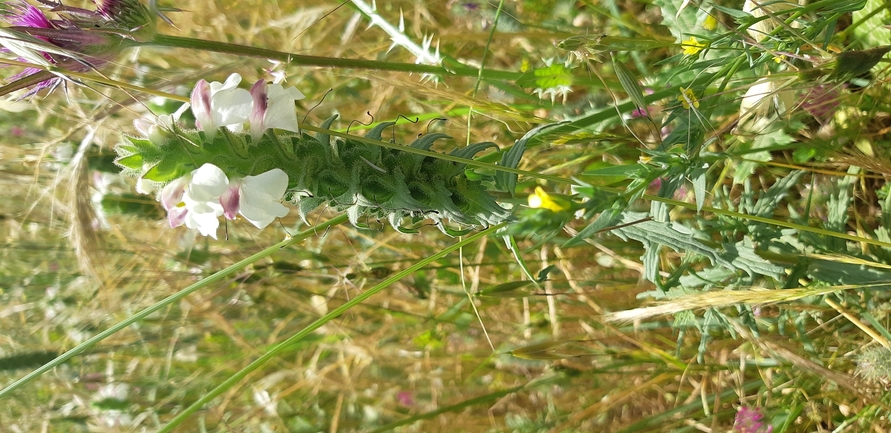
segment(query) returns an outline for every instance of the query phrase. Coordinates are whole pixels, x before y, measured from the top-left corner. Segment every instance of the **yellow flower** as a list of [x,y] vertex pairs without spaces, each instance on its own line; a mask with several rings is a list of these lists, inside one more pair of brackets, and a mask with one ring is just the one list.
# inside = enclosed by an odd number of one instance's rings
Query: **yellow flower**
[[536,187],[534,193],[528,196],[528,205],[532,208],[542,208],[557,212],[563,211],[568,209],[568,207],[557,203],[555,200],[540,187]]
[[683,41],[681,45],[684,55],[691,56],[696,55],[706,47],[706,44],[699,42],[696,38],[691,36],[688,40]]
[[785,60],[787,56],[783,55],[779,55],[781,56],[776,56],[772,59],[778,64],[779,64]]
[[703,22],[702,26],[705,30],[712,31],[716,30],[717,26],[718,23],[716,19],[713,15],[709,14],[705,19]]
[[680,87],[681,95],[676,99],[681,102],[684,109],[690,109],[691,105],[695,108],[699,108],[700,104],[692,89]]

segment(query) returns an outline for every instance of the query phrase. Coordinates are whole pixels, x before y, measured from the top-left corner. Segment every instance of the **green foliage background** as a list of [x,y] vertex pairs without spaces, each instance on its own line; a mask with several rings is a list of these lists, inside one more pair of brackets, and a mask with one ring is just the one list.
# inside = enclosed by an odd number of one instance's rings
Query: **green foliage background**
[[[372,15],[353,2],[266,1],[180,1],[159,32],[200,41],[178,49],[172,37],[130,52],[93,78],[23,102],[6,101],[0,113],[3,259],[0,276],[0,385],[6,385],[122,321],[140,319],[1,398],[0,425],[13,431],[155,431],[177,425],[178,431],[733,431],[741,408],[757,408],[774,431],[886,431],[891,337],[888,331],[889,196],[888,13],[882,1],[823,1],[777,8],[757,19],[736,2],[618,1],[413,2],[381,1]],[[234,71],[249,81],[281,75],[308,96],[297,108],[309,128],[338,113],[331,129],[399,144],[444,133],[456,139],[433,144],[439,154],[461,153],[470,143],[496,142],[502,150],[482,153],[464,175],[489,186],[515,217],[499,235],[462,242],[421,223],[418,235],[395,232],[374,214],[358,220],[365,229],[336,223],[338,203],[319,207],[303,219],[295,213],[261,232],[237,219],[218,243],[166,225],[161,208],[150,196],[134,195],[133,178],[120,177],[113,150],[138,117],[175,111],[199,78],[221,81]],[[200,39],[318,57],[314,64],[270,62],[234,47],[214,50]],[[444,55],[439,65],[415,65],[416,57],[374,20],[384,20],[409,40]],[[301,330],[364,293],[374,295],[309,333]],[[561,208],[529,209],[525,200],[539,185]],[[203,279],[260,251],[265,257],[211,281]],[[182,294],[143,318],[138,312],[177,292]],[[302,230],[307,236],[291,244],[277,242]],[[692,36],[702,51],[683,54]],[[269,362],[242,370],[266,354]]]

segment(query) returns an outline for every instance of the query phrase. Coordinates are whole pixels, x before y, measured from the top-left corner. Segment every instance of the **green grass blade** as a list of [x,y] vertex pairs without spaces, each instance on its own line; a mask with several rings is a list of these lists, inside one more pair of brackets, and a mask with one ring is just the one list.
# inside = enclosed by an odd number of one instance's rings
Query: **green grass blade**
[[[506,225],[502,223],[476,233],[459,242],[436,253],[393,275],[315,321],[284,341],[274,346],[262,356],[232,376],[182,411],[166,425],[157,432],[160,433],[170,432],[206,404],[235,385],[248,375],[289,347],[325,324],[337,318],[351,308],[359,304],[405,277],[459,249],[484,237],[494,233]],[[343,216],[343,222],[347,218]]]
[[58,366],[107,338],[169,305],[180,300],[196,291],[220,280],[263,258],[270,256],[285,247],[314,235],[320,230],[324,230],[330,227],[347,221],[347,215],[340,215],[294,236],[290,237],[203,279],[145,309],[122,321],[67,351],[46,364],[0,390],[0,398],[7,396],[15,390],[28,383],[50,370]]

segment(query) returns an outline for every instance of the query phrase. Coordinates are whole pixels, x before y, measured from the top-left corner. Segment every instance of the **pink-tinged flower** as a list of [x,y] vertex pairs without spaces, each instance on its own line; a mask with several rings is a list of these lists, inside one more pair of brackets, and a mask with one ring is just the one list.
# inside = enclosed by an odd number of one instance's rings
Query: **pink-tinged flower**
[[414,405],[413,394],[411,391],[400,391],[397,395],[397,400],[401,406],[407,407],[411,407]]
[[288,185],[288,175],[283,171],[277,168],[261,174],[231,181],[227,190],[220,198],[223,209],[223,215],[229,220],[235,219],[236,214],[240,214],[253,225],[261,229],[266,227],[277,218],[285,217],[290,209],[280,203]]
[[258,80],[250,90],[253,102],[252,110],[250,115],[251,135],[254,142],[260,139],[267,129],[276,128],[299,133],[299,128],[294,104],[296,100],[304,99],[305,95],[294,87],[285,88],[280,84],[276,83],[268,86],[264,80]]
[[816,86],[811,89],[804,95],[801,107],[809,113],[821,124],[826,124],[832,119],[839,105],[840,93],[838,87],[824,84]]
[[212,164],[207,163],[189,174],[167,184],[161,191],[159,200],[168,213],[168,222],[172,228],[184,225],[189,228],[198,230],[201,234],[216,239],[216,233],[219,226],[219,215],[232,220],[239,214],[258,228],[264,228],[277,218],[285,217],[290,209],[280,203],[288,185],[288,177],[285,172],[277,168],[258,175],[230,180],[220,168]]
[[741,407],[736,415],[733,428],[735,433],[771,433],[773,429],[773,426],[764,422],[764,416],[759,409],[755,409],[746,407]]
[[243,126],[243,122],[247,120],[251,113],[253,99],[248,91],[237,87],[242,78],[239,74],[233,72],[224,83],[216,82],[208,83],[204,80],[199,80],[191,95],[191,107],[199,126],[205,133],[208,140],[213,140],[219,127],[227,127],[233,131],[240,131]]
[[196,229],[203,235],[212,237],[216,240],[216,232],[219,226],[218,217],[223,214],[223,208],[220,202],[220,197],[228,188],[229,181],[224,172],[218,167],[212,164],[205,164],[189,174],[170,183],[162,189],[160,197],[161,204],[168,212],[168,222],[172,228],[185,224],[189,229]]

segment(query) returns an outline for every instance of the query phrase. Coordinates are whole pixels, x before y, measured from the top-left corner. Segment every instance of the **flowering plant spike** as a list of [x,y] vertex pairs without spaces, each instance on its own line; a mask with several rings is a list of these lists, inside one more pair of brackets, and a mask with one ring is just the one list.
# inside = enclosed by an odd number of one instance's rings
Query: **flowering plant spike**
[[[280,202],[285,201],[295,206],[304,222],[309,212],[323,205],[347,213],[352,224],[361,227],[365,218],[386,220],[399,232],[408,233],[416,231],[403,223],[407,217],[412,223],[431,218],[444,233],[455,235],[464,233],[443,224],[447,220],[470,227],[494,225],[509,219],[510,212],[499,205],[480,181],[468,178],[463,164],[389,148],[348,138],[333,138],[326,134],[309,135],[298,131],[293,101],[304,97],[297,89],[257,82],[250,93],[235,87],[242,77],[233,74],[224,84],[199,82],[192,94],[191,107],[199,124],[199,130],[185,130],[176,125],[176,119],[163,118],[148,127],[142,122],[139,129],[148,137],[127,136],[127,142],[117,146],[117,163],[126,175],[139,177],[139,190],[146,193],[160,188],[159,199],[166,210],[171,226],[185,225],[215,238],[219,215],[233,220],[237,213],[261,229],[288,211]],[[441,133],[430,133],[409,144],[413,148],[427,150],[438,140],[450,137]],[[450,153],[468,159],[495,144],[479,143]],[[393,122],[384,122],[366,133],[365,139],[380,140],[385,130],[393,126]],[[337,117],[331,117],[320,126],[327,129]]]

